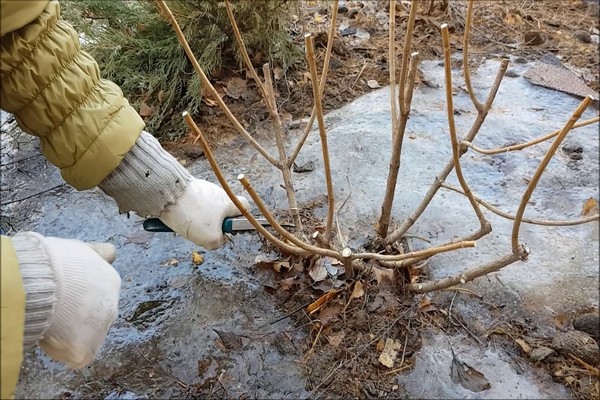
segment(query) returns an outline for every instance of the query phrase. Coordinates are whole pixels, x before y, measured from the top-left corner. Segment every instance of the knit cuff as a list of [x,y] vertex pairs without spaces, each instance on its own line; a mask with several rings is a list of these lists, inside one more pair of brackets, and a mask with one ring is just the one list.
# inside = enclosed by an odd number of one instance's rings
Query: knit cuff
[[143,218],[150,217],[158,217],[166,206],[175,203],[185,190],[192,177],[190,173],[171,155],[163,149],[159,142],[150,134],[144,131],[137,140],[135,145],[124,158],[118,167],[106,178],[100,183],[99,188],[105,193],[116,201],[121,213],[133,211]]
[[23,346],[25,351],[36,345],[50,325],[57,301],[56,286],[54,273],[51,267],[49,258],[41,241],[42,236],[33,232],[23,232],[13,236],[12,241],[17,257],[22,280],[26,296],[25,313],[24,340]]

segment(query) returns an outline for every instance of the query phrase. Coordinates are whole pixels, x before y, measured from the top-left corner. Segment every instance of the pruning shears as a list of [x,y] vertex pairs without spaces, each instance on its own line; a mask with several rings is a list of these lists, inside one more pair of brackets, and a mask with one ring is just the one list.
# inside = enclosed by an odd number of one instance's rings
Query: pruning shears
[[[239,217],[228,217],[224,219],[222,226],[222,231],[225,233],[235,234],[240,232],[255,231],[254,227],[246,217],[241,216]],[[145,220],[143,224],[144,230],[151,232],[174,232],[158,218],[150,218]],[[268,227],[272,225],[264,218],[255,218],[262,226]],[[292,227],[295,225],[285,224],[281,225],[285,227]]]

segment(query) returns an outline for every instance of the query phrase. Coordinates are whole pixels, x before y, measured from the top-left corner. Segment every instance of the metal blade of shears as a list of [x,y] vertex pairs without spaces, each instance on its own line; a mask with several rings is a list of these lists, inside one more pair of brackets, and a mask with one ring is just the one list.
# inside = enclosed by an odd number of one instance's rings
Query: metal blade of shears
[[[246,217],[241,216],[239,217],[228,217],[224,219],[222,226],[222,231],[225,233],[235,234],[235,233],[252,231],[256,230]],[[143,224],[144,230],[151,232],[174,232],[158,218],[150,218],[145,220]],[[265,218],[255,218],[262,226],[269,227],[271,226]],[[285,224],[281,225],[285,227],[292,227],[295,225]]]

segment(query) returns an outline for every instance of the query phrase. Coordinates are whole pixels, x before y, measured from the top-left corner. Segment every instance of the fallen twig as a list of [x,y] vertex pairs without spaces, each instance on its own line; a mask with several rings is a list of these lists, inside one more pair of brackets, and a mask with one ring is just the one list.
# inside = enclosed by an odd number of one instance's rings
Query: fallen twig
[[13,200],[6,202],[0,204],[0,206],[4,206],[15,203],[24,201],[30,199],[57,189],[62,187],[66,185],[66,183],[62,183],[52,187],[36,193],[14,200]]

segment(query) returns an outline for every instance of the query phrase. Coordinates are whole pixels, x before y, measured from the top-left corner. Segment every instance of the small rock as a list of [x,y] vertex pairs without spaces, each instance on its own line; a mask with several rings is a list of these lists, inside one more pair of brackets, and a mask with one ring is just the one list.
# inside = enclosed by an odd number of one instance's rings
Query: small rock
[[574,33],[574,36],[583,43],[591,43],[592,41],[590,35],[587,31],[578,31]]
[[540,31],[529,31],[525,33],[525,43],[526,45],[535,46],[543,44],[545,41],[545,39],[542,32]]
[[593,35],[590,35],[590,38],[591,42],[596,43],[596,44],[600,43],[600,35],[595,34],[591,34]]
[[552,347],[566,356],[569,353],[592,365],[598,365],[600,362],[600,349],[597,342],[586,333],[574,330],[564,333],[560,333],[552,340]]
[[557,28],[561,26],[561,25],[560,21],[556,20],[545,20],[544,22],[548,25]]
[[529,357],[532,361],[541,361],[548,357],[549,356],[555,352],[550,348],[544,346],[540,346],[535,348],[530,352]]
[[358,13],[361,10],[358,8],[353,8],[348,10],[347,14],[349,18],[355,18]]
[[513,69],[508,69],[505,74],[506,77],[510,77],[513,78],[518,77],[521,75]]
[[597,339],[600,339],[600,313],[586,313],[576,317],[573,321],[573,326],[576,330],[584,332]]
[[514,62],[518,64],[526,64],[528,60],[523,57],[519,56],[514,59]]
[[357,29],[353,27],[348,27],[344,29],[340,32],[341,37],[342,36],[347,36],[354,35],[357,31]]
[[381,87],[379,83],[375,80],[368,80],[367,83],[368,86],[373,89],[379,88]]
[[347,13],[349,10],[347,6],[343,5],[339,5],[338,8],[338,13]]

